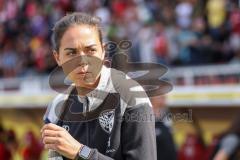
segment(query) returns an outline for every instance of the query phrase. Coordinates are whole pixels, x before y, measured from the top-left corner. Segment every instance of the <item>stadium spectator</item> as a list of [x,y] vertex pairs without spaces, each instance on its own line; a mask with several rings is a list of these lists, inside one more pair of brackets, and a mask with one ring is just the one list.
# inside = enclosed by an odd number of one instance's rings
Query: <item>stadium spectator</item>
[[160,160],[177,160],[177,153],[175,144],[173,139],[172,128],[171,123],[172,125],[172,119],[170,119],[167,115],[169,111],[165,104],[166,102],[165,103],[166,100],[164,96],[156,96],[158,97],[153,97],[152,96],[151,101],[153,105],[153,108],[156,120],[155,125],[156,138],[157,148],[157,159]]
[[210,158],[212,160],[235,160],[240,158],[238,153],[240,148],[239,149],[240,143],[240,126],[239,128],[240,119],[238,115],[233,121],[229,128],[221,135],[217,144]]
[[7,146],[7,140],[8,136],[7,138],[7,133],[4,129],[0,123],[0,159],[3,160],[11,160],[12,157],[11,152]]
[[23,149],[22,154],[23,160],[40,160],[42,151],[43,149],[43,147],[39,141],[35,136],[33,132],[30,131],[26,133],[25,137],[25,141],[26,145]]

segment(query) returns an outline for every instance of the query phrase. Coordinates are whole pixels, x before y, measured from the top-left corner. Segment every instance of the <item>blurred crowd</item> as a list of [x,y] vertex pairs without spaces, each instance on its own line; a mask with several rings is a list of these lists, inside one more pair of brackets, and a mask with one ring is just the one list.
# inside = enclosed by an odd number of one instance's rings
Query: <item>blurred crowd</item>
[[0,127],[0,159],[3,160],[41,160],[39,159],[43,158],[43,146],[39,138],[36,137],[33,132],[29,131],[27,132],[21,141],[21,144],[18,140],[14,131],[15,130],[7,130],[1,126]]
[[185,141],[178,151],[178,160],[239,160],[240,158],[240,117],[238,116],[233,119],[233,120],[230,125],[226,130],[219,134],[212,137],[212,142],[211,140],[210,144],[206,144],[203,139],[203,134],[201,130],[197,129],[195,130],[198,130],[196,134],[188,134],[186,137]]
[[0,0],[0,77],[18,77],[37,74],[38,75],[47,74],[54,68],[56,64],[51,53],[51,45],[50,41],[51,29],[56,21],[68,12],[81,11],[97,15],[101,18],[106,42],[111,41],[118,43],[123,39],[132,41],[132,46],[127,52],[131,61],[152,62],[162,63],[171,66],[197,65],[231,63],[240,63],[240,12],[238,0],[138,0],[75,0],[77,1],[65,0]]

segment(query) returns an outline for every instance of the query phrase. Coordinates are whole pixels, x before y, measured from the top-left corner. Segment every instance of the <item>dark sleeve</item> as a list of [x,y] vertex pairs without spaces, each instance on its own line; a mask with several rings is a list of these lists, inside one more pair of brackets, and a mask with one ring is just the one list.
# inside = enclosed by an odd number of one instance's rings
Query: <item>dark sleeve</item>
[[[154,115],[152,111],[152,109],[148,104],[144,105],[142,104],[137,106],[130,108],[125,111],[122,123],[121,135],[122,143],[121,141],[122,150],[122,154],[123,160],[157,160],[156,146],[155,125],[155,120]],[[89,159],[92,160],[113,160],[113,159],[109,157],[102,154],[95,149],[93,149],[91,155]]]
[[151,107],[147,104],[141,104],[134,107],[130,108],[129,108],[125,111],[124,116],[122,127],[122,144],[123,156],[125,160],[157,160],[156,147],[155,125],[155,120],[153,112]]

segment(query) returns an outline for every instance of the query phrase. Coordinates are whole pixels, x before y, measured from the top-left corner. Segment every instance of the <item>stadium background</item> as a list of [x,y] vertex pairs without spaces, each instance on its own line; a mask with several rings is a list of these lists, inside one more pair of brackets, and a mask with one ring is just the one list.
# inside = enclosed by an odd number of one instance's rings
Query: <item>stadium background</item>
[[[118,43],[122,40],[130,40],[133,44],[127,52],[131,62],[147,62],[162,63],[168,67],[168,72],[162,77],[170,81],[173,85],[173,91],[152,100],[155,107],[168,109],[172,115],[169,122],[172,127],[172,133],[179,152],[188,138],[197,135],[203,138],[205,145],[209,147],[214,143],[214,137],[222,133],[229,127],[235,116],[239,115],[240,99],[240,12],[238,0],[130,0],[73,0],[0,0],[0,108],[1,140],[10,151],[15,159],[21,159],[31,152],[29,148],[35,146],[37,152],[41,152],[40,138],[40,129],[43,124],[42,119],[46,106],[56,94],[49,86],[48,77],[50,73],[56,66],[51,51],[50,35],[52,26],[57,20],[68,12],[81,11],[97,15],[102,18],[104,33],[106,42],[111,41]],[[43,153],[42,160],[47,157]]]

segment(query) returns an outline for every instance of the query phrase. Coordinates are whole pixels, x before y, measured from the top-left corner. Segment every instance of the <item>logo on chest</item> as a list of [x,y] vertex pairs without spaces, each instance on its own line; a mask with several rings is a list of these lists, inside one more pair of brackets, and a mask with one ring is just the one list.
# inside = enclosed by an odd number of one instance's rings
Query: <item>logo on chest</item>
[[100,115],[98,119],[99,121],[99,123],[103,130],[108,133],[111,133],[114,123],[114,119],[115,111],[113,110],[106,110],[108,111],[103,111]]

